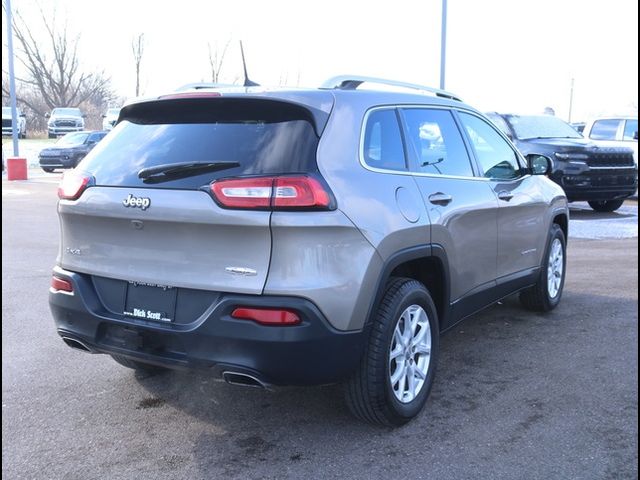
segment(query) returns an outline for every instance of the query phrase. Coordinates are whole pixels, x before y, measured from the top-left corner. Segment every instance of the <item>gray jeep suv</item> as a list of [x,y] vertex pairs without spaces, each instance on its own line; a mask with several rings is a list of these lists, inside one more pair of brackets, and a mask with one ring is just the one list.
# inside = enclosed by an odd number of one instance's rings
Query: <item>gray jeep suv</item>
[[[374,423],[399,426],[421,411],[434,381],[439,349],[439,334],[480,309],[518,291],[525,308],[548,312],[560,302],[565,275],[568,210],[563,190],[545,177],[551,160],[536,154],[524,159],[504,135],[480,113],[449,93],[419,86],[363,77],[338,77],[316,90],[196,89],[129,104],[122,109],[119,125],[71,172],[66,173],[59,188],[60,249],[50,288],[50,304],[59,335],[71,348],[110,355],[121,364],[135,369],[172,368],[203,368],[231,383],[254,386],[344,383],[347,402],[355,416]],[[361,83],[391,83],[406,92],[357,90]]]

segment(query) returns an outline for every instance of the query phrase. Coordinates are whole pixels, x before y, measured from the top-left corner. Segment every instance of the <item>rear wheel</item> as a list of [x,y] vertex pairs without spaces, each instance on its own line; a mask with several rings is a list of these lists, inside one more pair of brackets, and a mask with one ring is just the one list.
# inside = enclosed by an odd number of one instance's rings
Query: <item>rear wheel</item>
[[126,357],[118,355],[112,354],[112,358],[119,364],[123,366],[134,370],[138,372],[147,373],[149,374],[154,373],[160,373],[165,371],[169,369],[158,366],[136,361]]
[[525,290],[520,293],[520,300],[524,307],[533,311],[545,312],[554,309],[559,303],[561,298],[565,280],[566,268],[566,239],[563,231],[557,224],[553,224],[545,254],[545,259],[537,283],[532,287]]
[[354,416],[371,423],[392,426],[404,425],[421,411],[431,390],[435,374],[439,349],[439,333],[437,312],[427,289],[418,281],[406,278],[394,278],[389,282],[381,303],[374,317],[369,340],[358,370],[344,387],[347,404]]
[[624,202],[624,198],[620,200],[596,201],[588,201],[589,204],[592,209],[598,212],[612,212],[616,210],[622,206]]

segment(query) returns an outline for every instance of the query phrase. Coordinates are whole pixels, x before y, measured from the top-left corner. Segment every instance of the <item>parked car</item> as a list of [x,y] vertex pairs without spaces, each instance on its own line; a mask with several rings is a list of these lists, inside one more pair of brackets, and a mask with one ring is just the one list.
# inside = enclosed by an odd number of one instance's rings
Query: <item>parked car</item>
[[488,117],[511,139],[523,154],[541,154],[553,158],[553,169],[550,178],[563,187],[569,201],[587,201],[594,210],[602,212],[611,212],[617,210],[623,203],[625,198],[632,196],[637,189],[638,179],[638,170],[633,157],[633,151],[629,148],[613,146],[599,146],[592,140],[586,139],[560,118],[548,115],[521,115],[489,113]]
[[105,136],[109,132],[103,131],[83,131],[68,134],[59,139],[54,146],[42,149],[39,154],[39,163],[41,168],[46,172],[52,172],[56,169],[66,169],[75,168],[78,164]]
[[[129,104],[122,109],[118,126],[74,171],[66,173],[59,188],[60,248],[48,298],[58,333],[69,346],[85,352],[110,354],[119,364],[142,371],[160,367],[202,368],[232,384],[251,386],[344,383],[347,403],[357,417],[373,423],[399,426],[421,412],[433,383],[439,354],[439,336],[464,318],[510,294],[518,293],[525,308],[546,312],[559,305],[565,280],[568,204],[562,189],[546,177],[552,160],[540,155],[523,156],[486,117],[450,93],[426,87],[365,77],[337,77],[318,89],[217,89],[180,92]],[[362,83],[388,84],[408,92],[357,90]]]
[[106,113],[102,115],[103,119],[103,130],[109,131],[112,130],[116,123],[120,112],[120,108],[111,108],[106,111]]
[[614,146],[629,147],[633,149],[636,166],[638,163],[638,117],[627,116],[629,117],[614,117],[600,118],[592,120],[587,123],[583,132],[584,136],[604,146]]
[[[13,124],[12,111],[11,107],[2,107],[2,136],[10,136],[13,134],[13,130],[12,126]],[[27,133],[26,126],[26,117],[24,113],[18,108],[17,113],[18,137],[22,139],[26,138]]]
[[48,112],[45,116],[48,120],[48,134],[49,138],[53,138],[73,132],[79,132],[85,129],[84,118],[86,117],[79,108],[54,108],[50,114]]

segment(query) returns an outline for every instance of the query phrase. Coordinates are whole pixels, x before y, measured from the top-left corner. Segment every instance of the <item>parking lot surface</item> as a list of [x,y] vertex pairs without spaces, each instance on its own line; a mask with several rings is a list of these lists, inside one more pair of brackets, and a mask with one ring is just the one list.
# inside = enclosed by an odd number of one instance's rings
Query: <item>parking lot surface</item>
[[512,297],[470,318],[442,337],[439,373],[426,408],[414,422],[395,430],[368,426],[353,419],[343,404],[340,387],[282,388],[273,392],[229,386],[213,380],[206,372],[172,372],[148,377],[138,376],[103,355],[89,355],[69,349],[57,336],[47,305],[47,292],[58,245],[55,175],[43,175],[26,182],[3,182],[2,219],[3,246],[2,359],[2,474],[11,479],[153,479],[410,478],[575,479],[638,478],[638,276],[637,203],[629,201],[618,214],[599,214],[572,204],[566,288],[561,305],[547,316],[523,311]]

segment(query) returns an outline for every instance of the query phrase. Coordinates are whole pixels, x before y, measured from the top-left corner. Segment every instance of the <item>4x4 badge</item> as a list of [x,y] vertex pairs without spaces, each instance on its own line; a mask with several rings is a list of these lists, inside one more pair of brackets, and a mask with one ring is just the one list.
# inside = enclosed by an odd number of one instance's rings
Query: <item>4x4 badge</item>
[[136,197],[131,194],[126,198],[122,202],[125,207],[138,208],[145,210],[149,207],[151,203],[150,198],[146,197]]

